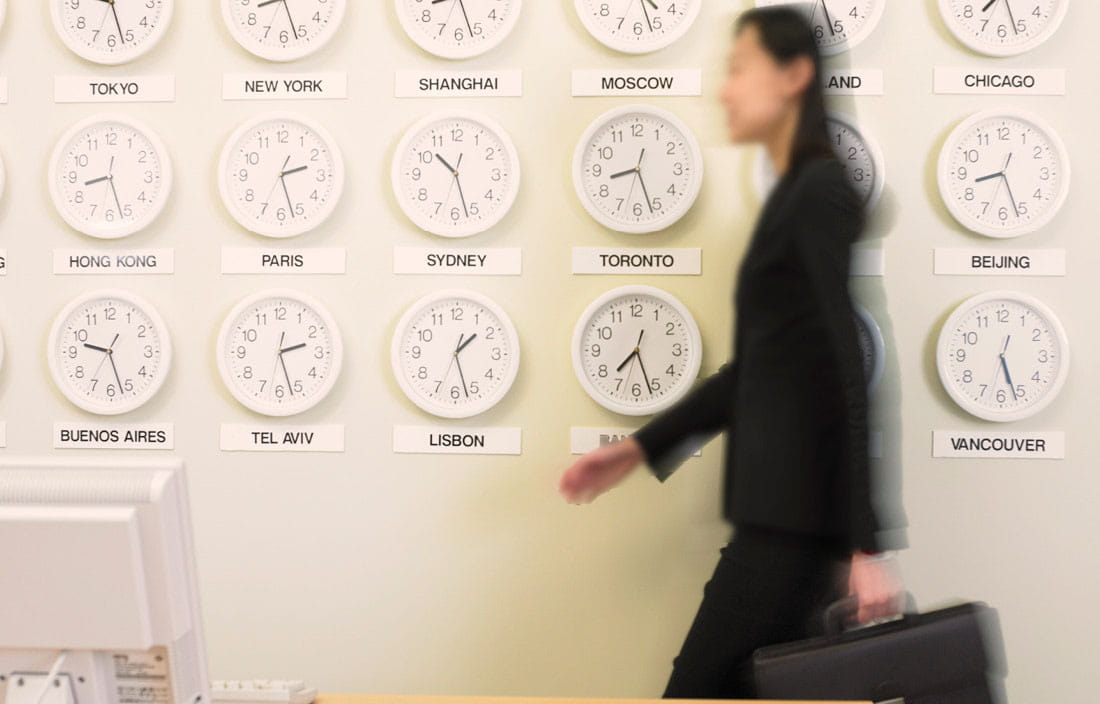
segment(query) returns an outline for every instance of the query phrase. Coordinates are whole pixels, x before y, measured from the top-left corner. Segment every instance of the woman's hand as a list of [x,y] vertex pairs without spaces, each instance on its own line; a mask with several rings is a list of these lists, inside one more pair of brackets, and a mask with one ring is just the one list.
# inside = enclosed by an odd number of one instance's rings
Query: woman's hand
[[583,455],[563,473],[559,483],[559,491],[569,503],[589,503],[601,494],[611,489],[625,478],[637,465],[645,460],[644,452],[635,438],[629,436],[618,441],[602,446]]
[[877,559],[859,552],[853,552],[850,567],[848,593],[857,595],[858,603],[856,621],[861,624],[876,618],[884,618],[901,613],[905,605],[904,589],[895,558]]

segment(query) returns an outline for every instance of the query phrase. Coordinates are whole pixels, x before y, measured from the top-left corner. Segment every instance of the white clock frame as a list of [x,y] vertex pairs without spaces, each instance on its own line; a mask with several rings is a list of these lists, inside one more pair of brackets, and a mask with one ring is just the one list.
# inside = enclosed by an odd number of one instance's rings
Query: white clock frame
[[330,43],[334,36],[338,33],[345,18],[348,0],[329,0],[335,3],[334,13],[325,28],[324,32],[318,35],[318,39],[313,43],[288,49],[269,47],[254,42],[253,38],[239,28],[233,15],[232,5],[235,0],[221,0],[221,14],[227,30],[238,45],[256,57],[274,62],[290,62],[312,55]]
[[877,387],[884,372],[885,358],[885,341],[879,325],[868,309],[857,302],[852,302],[855,314],[869,334],[874,360],[871,372],[867,380],[868,393],[873,392]]
[[[880,21],[884,11],[887,0],[871,0],[873,5],[865,23],[856,34],[845,39],[842,43],[834,45],[818,45],[820,53],[824,56],[836,55],[855,48],[874,32]],[[810,4],[808,0],[756,0],[755,5],[759,7],[768,6]]]
[[[666,109],[647,104],[632,103],[611,109],[598,117],[589,125],[576,145],[572,165],[572,176],[575,193],[585,209],[597,222],[614,231],[632,234],[642,234],[660,231],[672,226],[690,212],[700,194],[704,177],[704,166],[700,144],[691,129],[678,117]],[[645,113],[667,123],[680,132],[684,139],[694,170],[688,189],[677,208],[658,220],[647,223],[622,223],[602,211],[590,198],[583,181],[584,161],[590,142],[609,122],[633,113]]]
[[[421,409],[436,416],[451,419],[467,418],[484,413],[499,403],[508,394],[516,379],[521,361],[521,353],[518,332],[510,316],[496,301],[477,291],[459,288],[447,288],[428,293],[417,300],[407,308],[395,326],[391,344],[390,355],[392,370],[401,389],[408,398]],[[484,307],[500,320],[509,347],[511,359],[506,368],[506,374],[496,391],[492,395],[473,401],[462,407],[436,403],[430,399],[425,398],[410,383],[405,376],[401,350],[406,331],[411,323],[427,308],[439,302],[457,298],[464,299]]]
[[1070,0],[1053,0],[1058,4],[1054,14],[1046,28],[1040,33],[1022,44],[1014,46],[1007,46],[986,42],[970,33],[956,23],[951,5],[951,0],[939,0],[938,4],[942,20],[955,38],[965,46],[975,52],[992,57],[1005,57],[1019,55],[1036,48],[1047,41],[1057,32],[1065,17]]
[[[86,235],[101,239],[118,239],[135,233],[152,225],[162,213],[171,197],[173,182],[173,167],[170,153],[155,131],[141,121],[121,113],[100,113],[80,121],[68,129],[56,143],[49,160],[48,173],[49,192],[56,211],[69,226]],[[141,134],[153,148],[160,163],[161,173],[160,193],[157,199],[140,220],[116,227],[89,223],[70,211],[59,185],[59,161],[64,158],[66,149],[74,139],[90,128],[108,123],[118,123]]]
[[[941,384],[950,397],[962,409],[979,418],[990,421],[1009,422],[1027,418],[1046,408],[1057,396],[1063,387],[1069,370],[1070,352],[1067,334],[1061,322],[1051,308],[1033,296],[1014,290],[999,289],[984,292],[968,298],[955,308],[941,327],[936,347],[936,364]],[[948,362],[951,331],[977,306],[995,300],[1008,300],[1031,309],[1047,322],[1058,345],[1061,359],[1057,375],[1045,393],[1035,402],[1025,407],[1007,411],[995,411],[977,404],[960,392],[951,382]]]
[[[99,415],[117,415],[133,411],[149,402],[162,388],[171,370],[172,346],[170,331],[155,307],[145,299],[131,292],[114,288],[103,288],[86,292],[69,301],[55,317],[48,335],[47,352],[48,365],[55,385],[72,404],[86,411]],[[156,329],[161,346],[158,375],[142,395],[120,404],[104,404],[89,398],[69,386],[57,358],[59,338],[66,320],[76,309],[93,301],[117,299],[142,310]]]
[[[698,376],[702,358],[702,342],[699,327],[690,311],[679,299],[663,289],[643,284],[634,284],[616,287],[601,294],[584,309],[574,328],[571,344],[571,354],[574,373],[586,393],[604,408],[623,415],[638,416],[656,413],[674,404],[691,391]],[[692,356],[683,375],[683,385],[674,392],[654,402],[640,405],[625,404],[607,396],[593,384],[585,372],[583,348],[585,335],[594,315],[612,301],[635,295],[657,298],[674,310],[684,320]]]
[[[521,170],[519,154],[507,131],[498,123],[483,114],[467,110],[455,109],[436,112],[418,121],[404,133],[394,153],[391,165],[391,184],[395,198],[405,215],[419,228],[429,233],[444,237],[461,238],[479,234],[497,225],[510,211],[517,197],[521,183]],[[510,182],[504,199],[492,217],[459,228],[449,229],[440,228],[429,218],[408,203],[403,185],[403,159],[417,137],[433,124],[455,119],[476,122],[495,136],[504,147],[511,165]]]
[[579,19],[586,30],[592,37],[608,48],[625,54],[646,54],[656,52],[669,46],[684,37],[697,21],[704,0],[689,0],[687,14],[679,25],[672,32],[662,35],[647,42],[640,42],[627,40],[615,35],[607,33],[605,28],[591,18],[589,10],[586,6],[586,0],[574,0],[574,6]]
[[[58,36],[68,49],[78,56],[88,61],[103,65],[119,65],[132,62],[144,56],[162,41],[171,23],[174,12],[174,0],[159,0],[162,4],[163,21],[135,51],[117,56],[106,55],[95,51],[78,41],[68,32],[58,4],[67,0],[48,0],[51,18],[55,30]],[[3,20],[3,7],[0,5],[0,25]]]
[[[941,148],[937,163],[937,183],[942,202],[958,224],[970,231],[993,238],[1011,238],[1035,232],[1050,223],[1062,208],[1067,197],[1071,181],[1071,166],[1069,153],[1062,139],[1050,124],[1033,112],[1013,107],[1002,106],[981,110],[972,114],[953,128]],[[1027,223],[1008,229],[991,227],[972,219],[950,194],[948,173],[951,157],[957,143],[967,132],[980,123],[999,118],[1005,118],[1027,123],[1044,135],[1051,145],[1061,168],[1061,185],[1054,202],[1049,205],[1042,216]]]
[[465,47],[451,47],[435,43],[410,19],[405,4],[411,0],[395,0],[395,9],[399,22],[409,39],[426,52],[438,57],[451,60],[461,60],[476,57],[493,50],[509,37],[516,25],[522,10],[522,0],[511,0],[512,6],[509,13],[492,38],[483,44]]

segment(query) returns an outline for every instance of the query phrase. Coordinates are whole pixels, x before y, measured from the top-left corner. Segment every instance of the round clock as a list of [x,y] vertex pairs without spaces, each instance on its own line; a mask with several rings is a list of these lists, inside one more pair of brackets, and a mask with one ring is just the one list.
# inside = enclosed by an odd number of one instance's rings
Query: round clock
[[620,0],[613,2],[607,0],[574,0],[575,8],[586,30],[607,47],[624,53],[639,54],[651,52],[664,48],[684,36],[698,17],[703,0]]
[[429,116],[412,127],[405,135],[395,151],[391,174],[395,197],[405,213],[416,225],[429,232],[448,237],[464,237],[484,231],[499,222],[510,209],[518,192],[520,180],[520,166],[518,154],[507,133],[496,123],[479,114],[453,110]]
[[229,32],[240,45],[256,56],[272,61],[290,61],[304,57],[318,50],[331,40],[341,25],[345,14],[347,0],[221,0],[222,15]]
[[[870,132],[857,126],[850,116],[831,110],[827,112],[827,128],[832,145],[850,183],[862,197],[864,205],[868,212],[874,209],[880,199],[885,181],[885,165],[883,155],[877,141]],[[770,160],[764,150],[758,150],[754,169],[754,181],[758,196],[763,200],[776,182],[776,177]]]
[[498,403],[510,389],[516,376],[520,360],[520,348],[516,328],[505,311],[491,299],[479,293],[463,289],[447,289],[428,294],[417,301],[403,314],[396,327],[391,348],[391,360],[395,376],[405,394],[420,408],[435,415],[447,418],[465,418],[484,412]]
[[299,115],[277,112],[262,115],[241,125],[228,140],[222,152],[218,172],[221,195],[228,210],[243,227],[257,234],[278,238],[295,236],[318,227],[331,215],[343,191],[345,176],[340,150],[334,139],[317,123]]
[[974,51],[991,56],[1007,56],[1019,54],[1035,48],[1051,37],[1062,23],[1070,0],[1035,0],[1025,3],[1014,0],[998,0],[994,2],[976,2],[972,0],[939,0],[940,12],[947,26],[959,41]]
[[1063,387],[1069,364],[1069,348],[1066,334],[1060,322],[1048,307],[1033,297],[1019,292],[998,290],[977,295],[962,303],[949,317],[939,335],[936,358],[941,380],[950,397],[964,409],[977,417],[993,421],[1014,421],[1030,416],[1048,405]]
[[465,59],[484,53],[500,44],[514,28],[521,10],[521,0],[411,0],[396,0],[396,10],[400,23],[410,38],[424,50],[443,58],[452,59]]
[[607,112],[591,124],[577,145],[573,161],[573,178],[576,192],[588,213],[607,228],[628,233],[645,233],[665,229],[683,217],[695,202],[702,184],[703,166],[701,151],[693,134],[676,116],[665,110],[650,105],[626,105]]
[[879,326],[868,310],[858,303],[854,303],[854,319],[856,326],[859,348],[863,365],[864,376],[867,382],[868,393],[873,392],[880,380],[884,369],[885,357],[885,350],[884,339]]
[[887,0],[814,0],[810,2],[806,0],[756,0],[756,6],[768,6],[794,4],[806,9],[820,51],[824,55],[833,55],[850,49],[856,46],[872,33],[882,16]]
[[627,285],[610,290],[591,303],[582,314],[575,328],[572,341],[572,357],[574,370],[584,389],[596,401],[610,410],[627,415],[651,414],[670,406],[690,390],[699,372],[702,348],[700,332],[692,315],[680,301],[663,290],[647,285]]
[[1067,150],[1055,131],[1037,116],[1012,108],[986,110],[975,114],[958,125],[948,137],[939,155],[937,174],[940,193],[949,211],[961,225],[975,232],[992,237],[1013,237],[1032,232],[1047,224],[1061,208],[1067,195],[1070,179],[1070,163]]
[[70,302],[57,316],[50,331],[47,356],[52,377],[63,394],[75,405],[89,412],[104,415],[120,414],[136,409],[151,399],[162,386],[170,368],[172,351],[168,329],[156,310],[142,298],[124,291],[105,289],[87,293]]
[[48,178],[51,197],[58,212],[69,225],[86,235],[106,239],[119,238],[133,233],[151,224],[163,210],[170,194],[172,183],[172,168],[168,151],[154,132],[137,120],[120,114],[96,115],[75,125],[59,140],[50,159]]
[[224,321],[217,340],[217,363],[222,380],[235,398],[248,409],[270,416],[287,416],[303,412],[313,407],[329,394],[341,370],[343,352],[341,335],[333,317],[317,300],[301,292],[287,289],[268,289],[246,297],[235,306]]
[[137,59],[155,46],[163,37],[171,21],[174,0],[48,0],[54,26],[64,43],[77,55],[92,62],[110,65],[122,64]]

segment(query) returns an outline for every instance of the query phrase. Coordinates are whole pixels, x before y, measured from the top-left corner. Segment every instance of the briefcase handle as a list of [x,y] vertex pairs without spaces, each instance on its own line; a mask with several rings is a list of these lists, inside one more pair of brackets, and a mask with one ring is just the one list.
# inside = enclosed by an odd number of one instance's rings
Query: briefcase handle
[[[858,596],[851,594],[830,604],[824,611],[824,628],[826,637],[834,637],[846,630],[846,624],[853,623],[858,610]],[[904,620],[908,616],[919,615],[914,598],[910,591],[905,591],[905,606],[902,613],[894,616],[874,619],[855,628],[864,627],[895,620]]]

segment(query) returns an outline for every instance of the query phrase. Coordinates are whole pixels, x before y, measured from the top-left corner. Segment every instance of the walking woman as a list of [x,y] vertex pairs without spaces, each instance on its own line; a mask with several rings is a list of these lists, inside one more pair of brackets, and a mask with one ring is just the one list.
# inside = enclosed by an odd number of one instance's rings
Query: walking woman
[[724,429],[727,435],[722,515],[734,526],[678,656],[664,698],[744,698],[754,696],[750,665],[752,652],[759,646],[807,637],[815,630],[825,605],[850,593],[857,595],[859,623],[901,612],[904,589],[892,559],[894,545],[885,545],[887,532],[873,506],[867,444],[868,398],[848,288],[850,246],[864,230],[864,209],[830,144],[826,128],[820,57],[806,16],[789,5],[750,9],[737,18],[722,97],[732,142],[764,144],[778,179],[763,208],[740,268],[734,294],[736,317],[733,358],[630,436],[586,454],[564,472],[558,489],[570,503],[588,503],[617,484],[643,462],[662,483],[701,445]]

